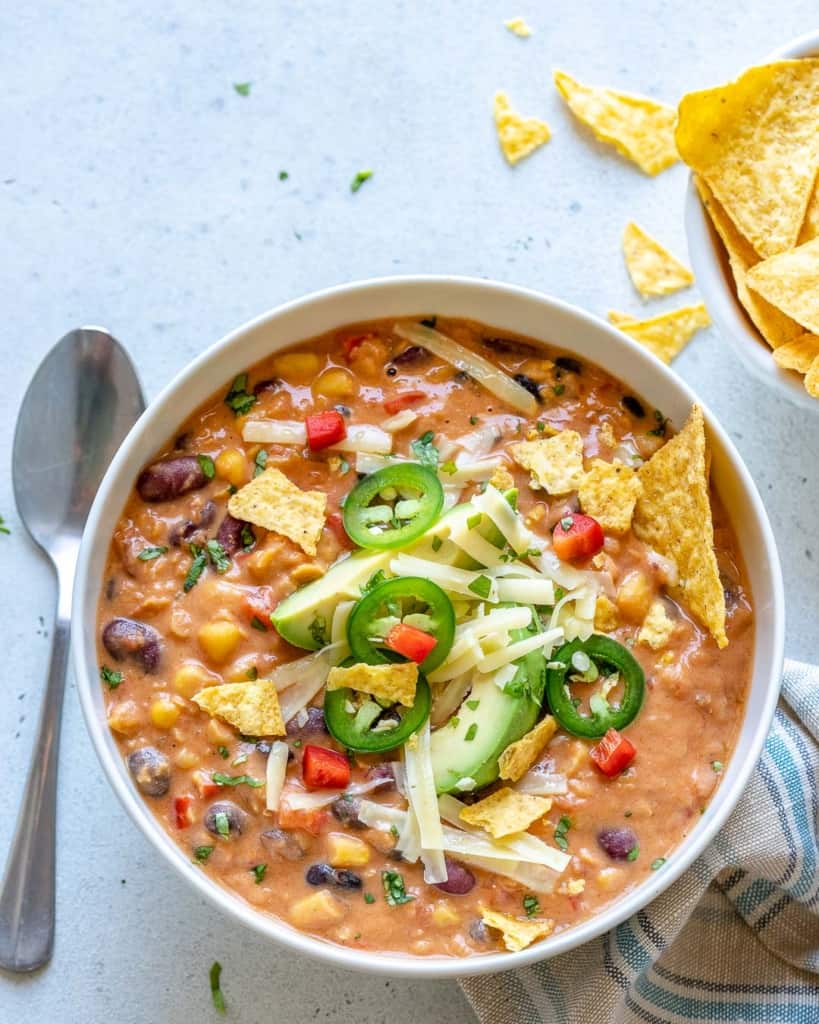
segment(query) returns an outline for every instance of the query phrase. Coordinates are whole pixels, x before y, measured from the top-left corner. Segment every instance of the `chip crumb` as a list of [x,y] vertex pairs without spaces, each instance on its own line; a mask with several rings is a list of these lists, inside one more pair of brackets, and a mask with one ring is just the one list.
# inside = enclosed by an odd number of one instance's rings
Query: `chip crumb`
[[666,651],[658,658],[657,663],[659,667],[666,667],[672,664],[676,658],[672,651]]
[[689,286],[693,283],[694,277],[690,270],[655,239],[632,221],[627,224],[623,232],[622,243],[626,265],[633,284],[642,297],[653,297],[667,295]]
[[519,16],[504,21],[504,27],[517,36],[521,38],[529,38],[532,34],[532,30],[523,17]]
[[617,629],[620,623],[619,614],[617,607],[606,595],[600,594],[597,598],[595,608],[594,626],[596,631],[604,633],[609,633]]
[[698,330],[709,326],[711,322],[704,303],[693,305],[676,309],[649,319],[640,320],[616,311],[609,311],[609,319],[612,324],[641,344],[668,365],[680,353]]
[[614,431],[612,424],[609,420],[604,420],[597,431],[597,438],[600,443],[607,447],[612,449],[616,448],[618,443]]
[[296,543],[307,554],[314,557],[317,553],[317,545],[324,527],[327,498],[325,493],[318,491],[303,491],[295,485],[278,469],[270,467],[241,488],[228,501],[228,511],[233,517],[279,534]]
[[550,129],[546,123],[534,117],[524,117],[512,109],[507,93],[498,90],[494,98],[494,117],[496,130],[500,146],[508,163],[513,166],[531,154],[549,140],[551,136]]
[[533,766],[557,731],[557,723],[553,716],[547,714],[538,724],[521,738],[507,746],[499,758],[499,773],[501,780],[518,781]]
[[271,680],[226,683],[205,688],[192,696],[192,700],[210,715],[224,719],[241,733],[248,736],[283,736],[286,732],[275,685]]
[[525,831],[533,822],[538,820],[550,811],[552,804],[551,799],[518,792],[508,787],[504,787],[474,804],[466,806],[460,812],[460,819],[465,823],[485,829],[493,838],[497,839]]
[[663,600],[656,599],[651,605],[637,636],[637,642],[648,645],[655,651],[665,647],[675,628],[674,622],[669,618]]
[[583,894],[586,884],[585,879],[575,878],[562,883],[558,890],[561,895],[573,896]]
[[338,666],[331,669],[328,675],[326,686],[327,691],[347,688],[392,702],[397,702],[407,707],[414,705],[418,675],[418,666],[413,662],[404,662],[373,665],[357,664],[345,668]]
[[573,430],[563,430],[551,437],[517,443],[511,446],[511,455],[519,465],[531,473],[530,485],[531,489],[545,489],[549,494],[560,495],[576,490],[584,478],[583,455],[583,443],[580,434]]
[[486,926],[500,931],[507,950],[511,952],[517,952],[526,948],[534,942],[548,936],[553,930],[554,924],[553,920],[531,918],[525,920],[482,908],[482,920]]
[[578,496],[582,512],[596,519],[604,531],[621,536],[629,531],[636,502],[643,487],[634,469],[619,462],[609,463],[596,458],[583,478],[578,489]]
[[515,483],[514,478],[509,470],[504,466],[500,466],[494,472],[489,480],[489,484],[502,492],[506,491],[513,488]]

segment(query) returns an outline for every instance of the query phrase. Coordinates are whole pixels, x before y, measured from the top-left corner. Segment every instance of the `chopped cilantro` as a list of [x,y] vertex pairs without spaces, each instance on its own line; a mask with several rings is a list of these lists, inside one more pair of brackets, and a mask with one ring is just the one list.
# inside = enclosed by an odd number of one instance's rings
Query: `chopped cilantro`
[[220,786],[236,786],[242,784],[246,784],[254,788],[258,788],[262,786],[263,782],[245,774],[236,776],[229,776],[220,772],[216,772],[212,774],[212,781]]
[[389,831],[392,836],[397,839],[399,834],[397,827],[393,823],[390,827]]
[[431,542],[433,552],[439,551],[442,546],[443,542],[441,537],[437,535],[433,535]]
[[439,450],[433,443],[435,435],[433,431],[427,431],[416,440],[412,442],[410,446],[413,453],[421,464],[430,466],[437,467],[439,460]]
[[190,550],[193,560],[189,568],[184,581],[183,588],[185,593],[189,592],[195,585],[201,576],[207,564],[207,556],[204,550],[194,544],[190,544]]
[[345,457],[341,457],[339,463],[339,471],[340,475],[345,475],[350,469],[350,464]]
[[478,729],[478,723],[471,723],[465,735],[465,741],[472,741],[475,737],[477,733]]
[[491,590],[491,580],[488,576],[482,575],[476,578],[473,582],[468,585],[468,589],[483,599],[487,598]]
[[215,849],[215,847],[211,845],[204,845],[198,846],[194,849],[194,861],[197,863],[202,863],[206,862]]
[[457,472],[457,467],[454,461],[446,461],[439,466],[439,471],[448,475],[451,475]]
[[556,845],[565,853],[568,849],[568,843],[567,834],[571,828],[572,824],[570,817],[563,815],[560,819],[555,829],[554,836]]
[[244,551],[249,551],[255,546],[255,536],[249,524],[244,524],[240,534],[241,543]]
[[724,768],[723,762],[716,760],[711,762],[711,766],[713,771],[718,774],[722,772]]
[[660,410],[656,409],[654,411],[654,417],[657,422],[656,428],[648,431],[649,436],[666,437],[668,420]]
[[250,668],[245,673],[247,680],[254,681],[258,679],[258,670],[255,665]]
[[553,392],[555,396],[561,396],[565,391],[565,385],[561,383],[553,386]]
[[386,871],[382,871],[382,880],[386,901],[391,906],[397,906],[412,901],[415,897],[406,893],[404,880],[402,876],[399,872],[390,870]]
[[226,572],[230,567],[230,559],[221,543],[218,540],[212,539],[207,541],[206,545],[208,553],[217,573],[222,574]]
[[228,817],[226,813],[220,811],[215,814],[214,819],[214,823],[218,834],[224,837],[228,837],[230,833],[230,826]]
[[350,185],[350,190],[352,193],[356,193],[366,181],[372,177],[374,172],[371,170],[365,170],[357,172]]
[[467,529],[471,530],[479,526],[482,520],[482,512],[478,512],[469,516],[466,521]]
[[289,176],[288,171],[284,170],[280,170],[278,175],[279,181],[284,181],[288,180]]
[[365,903],[369,904],[373,904],[376,900],[375,896],[372,893],[366,892],[364,894],[364,899]]
[[636,861],[639,855],[639,845],[635,845],[629,852],[626,857],[627,861],[631,862]]
[[450,719],[449,726],[452,728],[457,728],[460,723],[460,719],[458,716],[454,716]]
[[292,745],[296,748],[300,748],[302,745],[302,741],[301,739],[298,739],[294,740]]
[[254,461],[254,478],[260,475],[265,470],[268,459],[268,452],[262,448],[257,454]]
[[226,1014],[226,1006],[223,993],[220,986],[221,970],[221,964],[215,960],[210,970],[210,983],[213,1005],[220,1014]]
[[255,884],[260,885],[264,878],[267,870],[267,863],[261,863],[254,866],[251,870],[255,878]]
[[546,424],[542,421],[537,421],[535,425],[536,429],[538,433],[545,433]]
[[380,569],[372,574],[367,582],[361,586],[361,593],[362,597],[365,596],[383,582],[387,578],[384,570]]
[[256,402],[256,396],[247,392],[248,377],[247,373],[242,373],[235,378],[231,387],[224,400],[230,409],[231,408],[236,415],[243,415],[247,414]]
[[523,897],[523,907],[527,917],[531,917],[537,914],[540,910],[539,902],[536,896],[532,895],[527,895]]
[[471,415],[469,419],[470,425],[476,426],[479,422],[479,418],[475,415]]
[[474,700],[470,700],[466,701],[466,706],[471,710],[476,710],[481,702],[478,698]]
[[139,560],[146,561],[154,560],[168,552],[168,548],[165,546],[153,546],[142,549],[137,556]]
[[242,83],[234,83],[234,91],[241,96],[246,97],[251,93],[252,82],[246,82]]
[[215,467],[213,459],[207,455],[198,454],[196,457],[199,465],[207,479],[213,479],[215,475]]
[[227,747],[223,745],[217,746],[217,751],[222,758],[225,759],[229,758],[230,753]]
[[100,668],[100,678],[112,689],[116,688],[123,682],[123,672],[113,670],[104,665]]
[[661,857],[656,859],[652,862],[650,866],[652,871],[660,869],[666,862],[666,858]]
[[0,515],[0,533],[7,535],[9,535],[11,531],[5,524],[4,516]]
[[268,630],[268,627],[262,619],[255,615],[251,618],[251,627],[257,630],[265,632]]

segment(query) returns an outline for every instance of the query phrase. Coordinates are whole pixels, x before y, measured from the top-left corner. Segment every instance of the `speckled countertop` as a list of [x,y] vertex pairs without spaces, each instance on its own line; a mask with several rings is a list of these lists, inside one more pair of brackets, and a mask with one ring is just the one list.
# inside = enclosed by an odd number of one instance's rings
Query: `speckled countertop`
[[[229,0],[200,4],[176,0],[77,0],[70,4],[32,0],[5,8],[0,29],[0,65],[6,70],[0,110],[0,301],[5,317],[0,339],[6,372],[0,394],[0,509],[13,533],[0,539],[0,612],[6,652],[0,707],[0,858],[4,857],[24,779],[46,669],[54,590],[49,568],[23,534],[11,496],[10,447],[16,411],[25,386],[44,353],[68,328],[85,323],[103,323],[128,345],[150,398],[193,355],[239,323],[287,299],[339,282],[392,273],[447,272],[491,277],[545,290],[600,314],[610,307],[640,310],[618,252],[622,227],[632,217],[684,255],[682,212],[685,172],[681,165],[651,180],[576,129],[550,83],[555,65],[588,80],[675,100],[683,91],[721,80],[789,38],[815,28],[816,0],[717,2],[466,3],[449,0],[345,4],[323,0]],[[213,1021],[206,970],[219,957],[231,1020],[239,1022],[458,1023],[472,1016],[455,983],[400,982],[341,973],[295,958],[221,918],[155,857],[102,780],[72,688],[67,701],[60,772],[58,935],[53,964],[32,978],[0,975],[0,1020],[36,1023]],[[781,545],[789,604],[788,647],[792,655],[810,658],[819,642],[818,422],[782,403],[745,373],[714,329],[700,334],[676,365],[729,429],[757,481]],[[505,88],[520,111],[545,117],[553,129],[552,143],[513,172],[504,165],[493,138],[489,100],[497,87]],[[503,18],[524,13],[535,33],[523,42],[503,29]],[[376,173],[355,196],[347,186],[363,167]],[[237,95],[232,83],[252,81],[250,96]]]

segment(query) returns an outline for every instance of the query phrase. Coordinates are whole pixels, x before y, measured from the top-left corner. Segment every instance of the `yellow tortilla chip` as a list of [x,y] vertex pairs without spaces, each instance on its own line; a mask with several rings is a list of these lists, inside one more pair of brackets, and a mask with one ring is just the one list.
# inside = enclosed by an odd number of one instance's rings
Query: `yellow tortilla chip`
[[699,329],[709,326],[711,322],[704,304],[699,303],[691,306],[684,307],[644,320],[635,319],[626,314],[611,310],[608,315],[612,324],[641,344],[668,365],[679,354]]
[[713,194],[708,186],[698,175],[694,175],[694,181],[707,212],[726,249],[739,300],[753,323],[767,343],[774,349],[800,335],[802,331],[801,326],[747,287],[748,270],[760,261],[752,246],[736,228],[719,201]]
[[811,367],[805,377],[805,388],[812,397],[819,398],[819,356],[814,361]]
[[700,407],[694,406],[683,430],[663,445],[638,471],[643,490],[635,509],[633,528],[636,535],[660,554],[674,561],[679,571],[679,585],[668,589],[713,635],[719,647],[725,647],[728,641],[725,631],[725,599],[713,546],[714,538],[709,496],[708,461],[703,415]]
[[659,243],[634,222],[629,222],[624,230],[622,242],[626,265],[634,286],[643,297],[660,296],[672,293],[693,284],[694,279],[691,271]]
[[674,140],[676,113],[672,107],[648,98],[604,88],[583,85],[562,71],[555,71],[553,77],[556,86],[575,116],[590,128],[599,140],[613,145],[621,154],[636,163],[646,173],[654,176],[679,160]]
[[284,736],[286,731],[280,708],[276,687],[271,680],[258,680],[251,682],[229,683],[208,687],[195,694],[192,699],[200,708],[213,716],[223,719],[247,736]]
[[749,287],[809,331],[819,334],[819,237],[789,251],[781,253],[755,265],[748,273],[747,282]]
[[499,761],[499,777],[505,780],[517,781],[531,768],[554,735],[557,729],[557,721],[550,715],[546,715],[537,725],[519,740],[507,746],[500,756]]
[[545,489],[549,494],[560,495],[576,490],[584,478],[582,437],[575,430],[563,430],[551,437],[515,443],[510,449],[512,456],[519,465],[531,472],[530,487],[534,489]]
[[705,179],[732,221],[761,257],[767,258],[796,245],[819,167],[819,59],[785,60],[749,69],[730,84],[685,95],[680,103],[675,142],[684,161]]
[[634,469],[619,462],[609,463],[596,458],[579,486],[578,494],[581,510],[596,519],[604,530],[613,534],[624,534],[630,529],[634,507],[642,488]]
[[619,612],[616,605],[605,595],[601,594],[596,599],[594,623],[594,627],[597,632],[608,633],[616,629],[619,625]]
[[498,912],[482,909],[482,920],[486,926],[501,931],[505,947],[511,952],[517,952],[526,948],[534,942],[547,936],[553,931],[554,921],[546,919],[529,918],[525,919],[512,917]]
[[814,361],[819,355],[819,336],[806,332],[794,340],[780,346],[773,352],[774,361],[783,368],[793,370],[803,374],[808,373]]
[[545,122],[533,117],[525,117],[513,110],[506,93],[498,90],[494,98],[494,117],[496,130],[500,146],[508,163],[513,166],[550,140],[551,135],[549,127]]
[[645,644],[657,651],[666,645],[674,630],[675,625],[668,615],[664,604],[660,599],[653,601],[637,636],[637,642]]
[[370,665],[359,663],[346,668],[336,666],[329,671],[326,687],[328,691],[348,687],[358,692],[365,693],[390,702],[398,702],[410,708],[414,705],[418,674],[418,666],[413,662]]
[[324,526],[327,496],[321,491],[303,491],[293,484],[280,470],[270,467],[230,497],[228,504],[228,510],[232,516],[279,534],[298,544],[307,555],[316,556],[317,544]]
[[504,26],[512,33],[521,38],[528,38],[533,32],[523,17],[518,16],[504,21]]
[[551,799],[518,792],[506,786],[474,804],[466,806],[460,811],[460,819],[467,824],[483,828],[496,839],[524,831],[535,821],[547,814],[551,808],[552,803]]

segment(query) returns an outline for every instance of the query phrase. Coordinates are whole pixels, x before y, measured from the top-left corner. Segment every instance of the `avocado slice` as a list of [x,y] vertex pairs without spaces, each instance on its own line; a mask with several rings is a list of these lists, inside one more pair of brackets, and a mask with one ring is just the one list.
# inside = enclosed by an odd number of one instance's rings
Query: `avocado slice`
[[[540,715],[545,686],[546,662],[541,651],[533,651],[519,660],[516,674],[503,691],[490,678],[478,681],[453,717],[433,733],[431,739],[431,755],[437,793],[459,792],[458,783],[463,778],[473,778],[475,791],[488,785],[498,778],[498,760],[503,750],[533,728]],[[512,631],[512,640],[521,640],[536,631],[533,625],[526,629]]]

